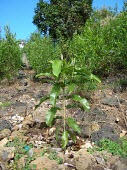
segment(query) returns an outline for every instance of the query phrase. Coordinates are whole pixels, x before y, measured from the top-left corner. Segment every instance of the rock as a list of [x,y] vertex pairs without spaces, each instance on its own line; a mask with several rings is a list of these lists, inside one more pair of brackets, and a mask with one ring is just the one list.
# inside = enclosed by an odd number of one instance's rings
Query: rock
[[105,161],[103,157],[99,156],[94,156],[95,160],[96,158],[97,163],[101,165],[105,165]]
[[28,156],[26,155],[25,155],[19,159],[18,162],[18,168],[20,169],[24,168],[26,164],[26,160]]
[[0,131],[0,140],[6,137],[9,137],[11,133],[12,132],[8,129],[2,129],[4,130]]
[[13,105],[12,110],[13,108],[13,114],[17,114],[20,115],[18,114],[24,115],[26,113],[27,107],[27,103],[19,102],[21,101],[16,101]]
[[92,132],[96,131],[100,129],[100,125],[96,122],[95,121],[91,122],[91,128]]
[[107,98],[107,97],[101,100],[101,103],[106,105],[119,107],[119,102],[117,98],[118,97],[111,96],[113,97]]
[[81,134],[79,135],[83,138],[89,138],[91,135],[92,134],[91,127],[90,125],[79,125],[81,129]]
[[104,125],[106,126],[101,126],[103,127],[99,130],[92,133],[91,137],[93,142],[98,142],[102,139],[104,138],[109,139],[113,141],[118,141],[119,139],[119,135],[114,133],[115,130],[108,124]]
[[56,161],[55,160],[51,160],[45,156],[41,157],[36,158],[36,160],[35,160],[30,163],[30,167],[32,167],[34,164],[36,166],[36,170],[42,170],[46,169],[51,170],[63,170],[64,167],[62,165],[62,167],[58,165]]
[[13,158],[14,158],[14,155],[15,147],[1,147],[0,150],[0,158],[4,161],[8,161]]
[[77,170],[86,170],[89,169],[87,168],[92,169],[92,166],[95,162],[95,160],[93,156],[88,153],[85,149],[80,149],[75,155],[74,159],[76,167]]
[[53,127],[51,128],[50,128],[48,133],[49,133],[50,136],[54,134],[56,130],[56,129],[57,128]]
[[4,164],[5,163],[0,162],[0,170],[6,170],[6,168]]
[[23,103],[19,101],[16,101],[13,106],[16,107],[20,107],[27,106],[26,103]]
[[0,131],[4,129],[10,129],[11,131],[12,125],[9,121],[2,119],[0,119]]
[[42,98],[45,94],[44,91],[39,91],[33,95],[33,98],[38,99]]
[[28,154],[31,158],[33,156],[34,152],[33,148],[31,148],[28,152]]
[[121,162],[118,156],[112,156],[109,161],[108,164],[109,167],[114,170],[127,170],[127,166],[123,163],[122,164],[122,160]]
[[98,165],[92,168],[94,169],[91,170],[109,170],[107,169],[106,169],[102,166],[100,165]]
[[16,138],[18,138],[18,139],[26,141],[28,138],[28,137],[23,135],[24,131],[20,130],[16,131],[15,131],[11,133],[10,139],[13,140]]
[[111,168],[114,168],[114,170],[127,170],[127,166],[124,165],[124,163],[123,165],[119,159],[118,161],[116,161],[113,165],[112,163]]
[[120,158],[120,160],[123,164],[127,166],[127,158]]
[[9,139],[5,138],[1,140],[0,143],[0,147],[4,147],[4,144],[5,146],[8,142],[8,140]]
[[20,83],[18,84],[21,86],[27,86],[28,84],[28,83],[27,79],[21,79]]
[[27,78],[26,77],[25,72],[23,70],[19,70],[18,80],[19,79]]

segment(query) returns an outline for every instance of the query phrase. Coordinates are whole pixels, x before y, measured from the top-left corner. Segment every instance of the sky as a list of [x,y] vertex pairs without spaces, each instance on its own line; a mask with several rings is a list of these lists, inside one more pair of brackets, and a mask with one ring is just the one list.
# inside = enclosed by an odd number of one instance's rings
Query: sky
[[[9,26],[12,33],[15,34],[16,34],[16,39],[20,39],[25,40],[29,39],[29,38],[31,34],[32,33],[38,29],[36,27],[32,22],[34,14],[34,9],[39,1],[40,0],[0,0],[0,26],[1,36],[4,37],[4,28],[5,26]],[[124,0],[93,0],[93,7],[98,8],[100,8],[104,6],[110,6],[114,8],[117,3],[118,9],[119,12],[122,9]]]

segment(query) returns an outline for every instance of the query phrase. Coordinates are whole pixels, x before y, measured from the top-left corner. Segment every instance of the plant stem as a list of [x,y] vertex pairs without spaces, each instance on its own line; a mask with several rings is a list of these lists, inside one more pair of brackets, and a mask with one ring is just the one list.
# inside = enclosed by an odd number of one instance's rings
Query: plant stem
[[64,128],[64,132],[66,129],[66,106],[65,93],[65,88],[63,88],[63,118]]

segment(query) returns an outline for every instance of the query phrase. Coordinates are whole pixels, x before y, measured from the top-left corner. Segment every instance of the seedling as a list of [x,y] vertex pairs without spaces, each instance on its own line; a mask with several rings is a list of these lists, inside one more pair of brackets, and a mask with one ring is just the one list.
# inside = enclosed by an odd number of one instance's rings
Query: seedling
[[[65,148],[68,143],[69,136],[74,142],[76,142],[76,138],[75,133],[81,133],[81,130],[79,126],[73,118],[67,116],[66,108],[76,107],[80,107],[84,109],[89,110],[90,108],[88,101],[84,98],[81,97],[81,96],[74,93],[77,86],[78,89],[78,83],[77,85],[76,77],[81,75],[82,76],[88,81],[90,80],[94,80],[98,82],[100,82],[100,80],[99,79],[84,68],[76,68],[74,64],[68,64],[66,61],[62,60],[54,60],[49,63],[51,63],[51,67],[52,73],[41,73],[36,76],[36,77],[47,76],[52,78],[53,84],[52,88],[49,94],[45,96],[40,100],[39,104],[35,106],[36,110],[41,104],[43,102],[46,100],[50,100],[51,106],[50,110],[47,111],[45,119],[48,126],[52,126],[53,122],[57,118],[56,114],[58,110],[63,111],[62,117],[63,123],[62,127],[63,131],[62,136],[62,148]],[[56,106],[57,100],[59,100],[60,96],[62,96],[62,108]],[[57,128],[56,139],[58,139],[59,131],[60,133],[60,128]],[[68,99],[73,101],[73,104],[68,105],[67,102]]]

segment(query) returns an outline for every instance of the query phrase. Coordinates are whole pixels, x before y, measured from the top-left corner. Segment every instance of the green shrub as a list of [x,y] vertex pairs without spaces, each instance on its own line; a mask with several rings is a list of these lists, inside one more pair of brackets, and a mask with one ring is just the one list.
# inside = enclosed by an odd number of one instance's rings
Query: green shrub
[[61,51],[58,45],[54,45],[52,41],[49,37],[43,37],[38,33],[33,33],[30,38],[30,39],[27,43],[24,48],[24,52],[25,52],[27,57],[28,57],[29,62],[33,69],[38,73],[48,71],[49,65],[49,61],[55,59],[59,58]]
[[104,18],[98,14],[100,12],[95,12],[87,22],[81,35],[75,35],[72,40],[68,43],[69,49],[68,51],[70,58],[75,58],[75,64],[87,68],[93,72],[97,72],[102,75],[106,73],[106,74],[116,70],[116,69],[123,68],[121,69],[127,68],[127,49],[126,51],[127,43],[127,31],[126,33],[127,27],[127,12],[125,11],[119,14],[115,15],[114,16],[112,12],[104,17]]
[[10,31],[9,27],[5,27],[5,38],[0,40],[0,79],[6,78],[9,79],[18,73],[18,71],[21,66],[21,52],[19,46],[18,41],[16,41],[15,37]]

